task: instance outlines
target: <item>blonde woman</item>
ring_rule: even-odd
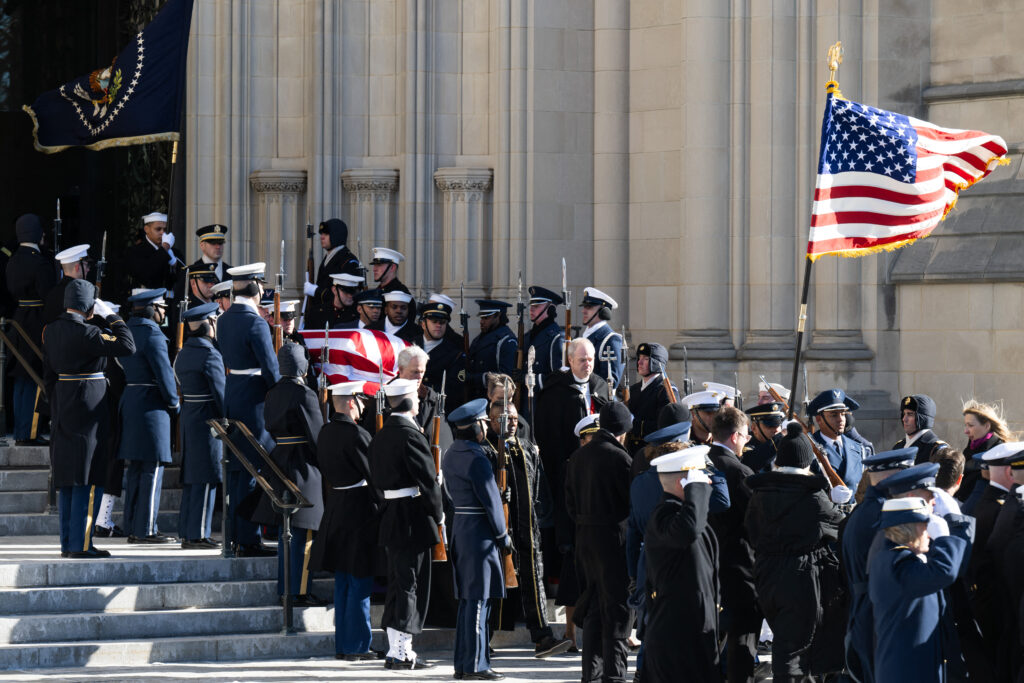
[[[972,514],[974,506],[987,485],[988,472],[974,456],[985,452],[1002,443],[1013,441],[1013,436],[1006,424],[999,406],[979,402],[973,398],[963,404],[964,432],[968,441],[963,451],[966,463],[962,483],[956,497],[962,502],[965,514]]]

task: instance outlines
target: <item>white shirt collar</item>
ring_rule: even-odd
[[[926,433],[932,431],[929,429],[923,429],[916,432],[912,435],[907,437],[904,447],[909,447],[917,440]]]
[[[722,448],[728,452],[729,453],[735,455],[735,452],[729,447],[728,446],[717,441],[713,441],[712,444],[713,446],[716,445]]]
[[[387,319],[385,315],[385,332],[388,334],[395,335],[400,330],[402,326],[396,326],[388,319]]]
[[[407,420],[418,428],[419,426],[415,419],[410,412],[392,412],[391,415],[396,416],[403,418]]]
[[[653,373],[647,378],[642,381],[641,392],[645,389],[652,383],[660,379],[662,373]]]
[[[1009,492],[1009,489],[1002,485],[992,480],[989,480],[989,484],[992,486],[997,488],[1005,492]]]
[[[162,248],[161,245],[156,244],[147,236],[149,235],[144,235],[146,242],[148,242],[154,249],[158,249]]]
[[[582,333],[583,338],[587,338],[595,333],[603,326],[609,324],[605,321],[601,321],[597,324],[588,326]]]
[[[37,251],[41,251],[39,246],[37,243],[27,242],[21,242],[18,246],[23,246],[31,248]]]
[[[258,304],[253,298],[249,297],[240,296],[236,296],[233,301],[233,303],[237,303],[245,305],[249,307],[258,314],[260,313]]]
[[[322,263],[326,264],[344,245],[340,245],[333,248],[326,253],[322,262]]]
[[[439,345],[443,342],[443,338],[438,340],[424,340],[424,350],[428,353]]]

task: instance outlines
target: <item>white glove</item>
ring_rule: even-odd
[[[933,493],[934,509],[935,514],[944,518],[947,514],[961,514],[959,503],[949,493],[942,489],[935,487],[929,487],[929,490]]]
[[[312,297],[316,295],[317,287],[313,284],[307,280],[303,285],[303,291],[306,296]]]
[[[947,522],[941,517],[932,513],[927,526],[927,532],[930,538],[935,539],[949,535],[949,530]]]
[[[689,485],[695,483],[699,483],[710,484],[710,480],[703,470],[694,469],[688,471],[686,475],[680,481],[681,486],[684,488]]]
[[[162,239],[163,244],[166,244],[168,248],[172,248],[175,243],[175,237],[174,233],[170,232],[164,232]]]
[[[833,486],[830,492],[830,498],[834,504],[846,504],[853,496],[853,491],[844,485]]]
[[[94,315],[104,319],[114,314],[113,310],[108,303],[100,299],[96,299],[93,308]]]

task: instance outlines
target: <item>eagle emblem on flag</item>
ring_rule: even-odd
[[[89,91],[85,90],[82,82],[76,82],[73,89],[74,95],[83,100],[90,102],[93,106],[92,119],[96,120],[104,118],[108,111],[108,107],[115,101],[122,84],[122,71],[115,68],[117,58],[115,57],[111,65],[105,68],[95,70],[88,75],[87,80]]]

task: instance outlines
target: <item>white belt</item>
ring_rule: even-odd
[[[393,490],[384,490],[384,498],[388,500],[413,497],[418,497],[420,494],[418,487],[409,487]]]
[[[239,369],[232,369],[228,370],[230,375],[238,375],[251,376],[260,375],[262,371],[261,368]]]
[[[333,490],[346,490],[364,487],[368,486],[368,482],[364,479],[356,483],[351,485],[344,486],[340,486],[332,487]]]

